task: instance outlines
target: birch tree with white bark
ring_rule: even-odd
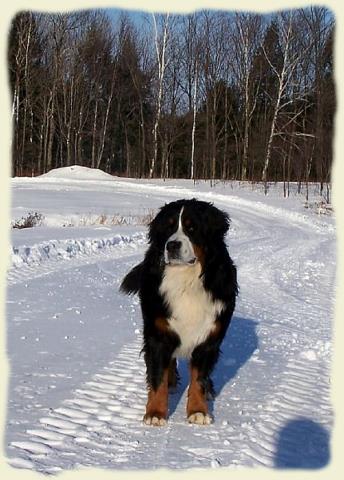
[[[276,68],[262,44],[262,48],[266,59],[273,73],[277,79],[277,94],[274,101],[271,125],[270,127],[261,179],[265,184],[265,191],[267,188],[267,174],[270,163],[272,149],[274,139],[277,134],[277,123],[283,109],[294,101],[288,95],[288,91],[294,71],[298,64],[303,53],[292,48],[292,44],[295,37],[294,24],[293,20],[295,15],[291,12],[286,13],[279,13],[276,17],[276,24],[278,25],[280,45],[283,57],[282,56],[281,68]]]
[[[156,13],[152,13],[153,24],[154,28],[154,41],[158,71],[157,72],[157,99],[155,117],[153,131],[153,153],[149,173],[149,179],[154,176],[156,167],[158,152],[158,130],[160,121],[163,98],[163,91],[165,71],[168,62],[166,55],[167,46],[169,39],[169,22],[170,14],[161,15],[157,17]]]
[[[197,116],[197,109],[199,101],[199,87],[201,71],[200,70],[200,51],[199,28],[199,14],[196,12],[183,18],[182,31],[182,48],[185,53],[182,57],[182,63],[184,79],[182,86],[187,98],[187,104],[188,110],[192,115],[191,143],[190,166],[190,179],[194,179],[195,173],[195,140]]]

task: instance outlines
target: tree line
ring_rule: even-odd
[[[335,92],[333,68],[334,21],[331,11],[319,7],[264,14],[202,11],[186,15],[158,14],[143,14],[139,25],[125,12],[114,21],[102,10],[52,14],[22,11],[13,18],[8,39],[8,60],[13,122],[12,175],[37,175],[55,168],[76,164],[98,168],[110,173],[129,177],[215,179],[235,179],[255,181],[306,181],[329,182],[333,154],[332,149],[335,107]]]

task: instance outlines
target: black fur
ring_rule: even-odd
[[[139,292],[140,287],[141,283],[141,278],[143,270],[143,264],[139,264],[136,266],[126,275],[121,284],[120,289],[123,293],[131,294],[135,294]]]
[[[177,221],[180,210],[184,206],[184,214],[191,219],[192,229],[185,231],[193,244],[199,246],[204,253],[204,264],[202,274],[204,288],[211,293],[214,300],[220,300],[225,303],[225,308],[218,316],[216,320],[217,326],[216,334],[212,334],[201,344],[196,347],[192,353],[190,361],[199,371],[199,380],[208,396],[212,396],[214,392],[210,375],[218,359],[220,352],[220,346],[229,325],[235,306],[235,299],[238,291],[236,269],[229,255],[224,241],[224,237],[230,225],[229,216],[206,201],[190,200],[180,200],[164,205],[150,224],[148,233],[149,247],[142,262],[131,270],[123,280],[120,289],[127,294],[139,293],[144,326],[143,331],[144,342],[143,349],[147,370],[147,382],[149,387],[156,390],[161,382],[164,369],[170,365],[173,353],[180,343],[178,335],[172,331],[157,329],[155,322],[157,318],[167,319],[172,315],[159,292],[159,287],[162,281],[165,266],[163,257],[166,240],[173,234],[177,227]]]

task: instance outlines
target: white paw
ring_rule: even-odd
[[[212,420],[210,416],[210,415],[202,413],[203,412],[198,412],[191,414],[188,418],[188,422],[190,423],[202,425],[207,425],[211,424]]]
[[[167,424],[167,420],[164,418],[160,418],[156,416],[152,416],[145,415],[143,419],[143,422],[147,425],[160,426],[164,426]]]

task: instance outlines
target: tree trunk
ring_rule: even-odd
[[[91,164],[91,168],[95,168],[96,164],[96,135],[97,129],[98,109],[98,99],[96,99],[93,124],[92,135],[92,145]]]
[[[50,94],[50,112],[48,117],[47,126],[48,137],[47,138],[46,163],[46,166],[45,171],[48,171],[52,169],[52,153],[53,141],[55,130],[55,121],[54,117],[55,109],[55,94],[53,89]]]
[[[222,176],[221,174],[223,181],[227,176],[226,171],[227,159],[228,139],[228,91],[226,87],[225,92],[225,110],[224,117],[225,115],[224,122],[225,122],[224,127],[224,150],[223,154],[222,171]]]
[[[142,143],[141,141],[142,147],[142,154],[139,176],[145,175],[146,169],[146,140],[145,123],[143,111],[143,103],[141,97],[140,98],[140,114],[141,120],[140,125],[142,137]]]
[[[214,89],[213,96],[213,102],[211,116],[211,123],[212,141],[212,145],[211,166],[211,178],[215,180],[216,174],[216,154],[217,149],[216,128],[216,110],[217,94],[216,89]]]
[[[197,100],[198,78],[198,69],[197,62],[196,60],[195,69],[194,87],[193,96],[193,102],[192,106],[193,110],[193,123],[192,127],[191,144],[191,159],[190,163],[191,167],[190,172],[190,179],[194,179],[194,163],[195,141],[196,120],[197,106]]]
[[[149,178],[154,177],[157,160],[158,146],[158,131],[160,120],[162,104],[163,88],[163,82],[166,65],[166,61],[165,56],[166,52],[169,14],[167,14],[164,26],[164,31],[163,35],[161,57],[160,55],[158,39],[158,34],[155,16],[153,12],[153,18],[155,30],[155,44],[157,56],[159,74],[158,72],[158,81],[159,85],[158,94],[156,114],[153,131],[153,156],[151,161],[151,165],[149,173]]]

